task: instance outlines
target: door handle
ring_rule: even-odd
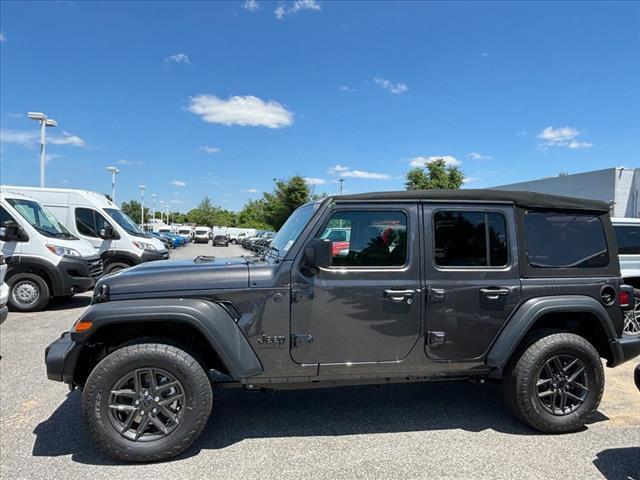
[[[488,288],[484,288],[480,289],[481,294],[482,294],[488,298],[494,300],[498,299],[499,297],[508,295],[512,292],[509,288],[503,287],[490,287]]]
[[[399,290],[389,289],[384,289],[384,297],[394,302],[401,302],[405,301],[409,304],[411,304],[413,300],[411,300],[416,290],[410,289]]]

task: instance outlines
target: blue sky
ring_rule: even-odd
[[[118,166],[117,201],[139,198],[139,183],[178,210],[189,210],[206,194],[217,204],[235,210],[273,185],[272,179],[299,174],[311,180],[317,193],[336,193],[342,176],[346,192],[401,189],[409,166],[439,155],[460,166],[469,180],[465,187],[485,187],[570,172],[640,164],[640,3],[503,3],[335,2],[307,0],[279,2],[239,1],[221,3],[1,2],[0,7],[0,171],[2,183],[35,185],[39,182],[37,124],[24,116],[27,111],[43,111],[60,123],[48,131],[47,185],[110,192],[109,164]]]

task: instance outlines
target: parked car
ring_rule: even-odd
[[[261,238],[254,241],[251,245],[251,249],[257,252],[262,252],[270,245],[273,238],[275,234],[272,232],[268,232]]]
[[[116,205],[104,195],[100,193],[76,189],[48,188],[10,186],[5,189],[26,194],[35,199],[51,212],[64,227],[75,236],[90,243],[103,262],[105,274],[113,273],[119,270],[150,261],[169,258],[169,252],[160,240],[148,237],[144,231]]]
[[[160,234],[174,242],[174,247],[178,247],[186,245],[187,241],[188,240],[184,237],[179,235],[172,232],[163,232]]]
[[[7,270],[7,266],[4,257],[5,256],[0,252],[0,324],[2,324],[6,319],[8,315],[8,305],[9,287],[4,281],[6,274]],[[4,237],[6,234],[4,227],[0,226],[0,237]]]
[[[225,235],[215,235],[212,240],[212,246],[229,246],[229,240],[227,236]]]
[[[262,238],[267,232],[263,230],[259,230],[252,236],[248,236],[241,240],[241,246],[246,249],[251,249],[252,243],[256,240]]]
[[[627,334],[640,336],[640,219],[630,218],[612,218],[612,222],[616,236],[620,261],[621,274],[625,282],[634,287],[635,304],[633,309],[626,312],[624,332]]]
[[[55,216],[34,199],[21,194],[3,189],[0,195],[0,249],[5,259],[7,271],[4,280],[9,287],[8,306],[13,310],[26,312],[42,310],[53,297],[67,297],[84,292],[93,287],[96,281],[103,273],[102,261],[91,244],[73,235],[57,220]]]
[[[389,192],[326,197],[298,207],[272,240],[272,248],[263,257],[213,258],[186,263],[170,261],[153,268],[141,267],[99,280],[91,306],[83,313],[74,326],[46,349],[47,378],[82,387],[82,410],[90,436],[108,454],[123,461],[156,461],[173,457],[188,447],[202,431],[212,410],[212,387],[240,386],[251,390],[410,382],[445,379],[502,380],[507,403],[521,421],[546,434],[580,430],[599,405],[604,387],[603,357],[612,368],[640,354],[640,337],[623,335],[624,309],[630,307],[631,288],[622,284],[617,251],[607,248],[615,244],[608,203],[531,193],[467,189]],[[347,255],[333,256],[331,242],[321,237],[333,224],[348,224],[351,231]]]
[[[186,243],[192,242],[194,233],[194,228],[190,226],[182,226],[177,228],[177,234],[185,239]]]
[[[157,232],[146,232],[149,237],[158,239],[159,240],[163,243],[166,249],[171,249],[175,248],[173,241],[165,237],[159,233]]]

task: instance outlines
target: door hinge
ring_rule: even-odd
[[[446,335],[445,332],[439,331],[428,331],[428,345],[431,346],[435,346],[444,344]]]
[[[298,347],[302,344],[309,344],[313,343],[313,339],[312,335],[308,334],[304,335],[291,334],[290,339],[291,337],[291,347],[294,348]]]

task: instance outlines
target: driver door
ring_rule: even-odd
[[[415,345],[420,334],[422,295],[420,287],[420,261],[417,206],[413,204],[386,204],[378,206],[350,204],[330,209],[326,212],[314,237],[327,238],[332,230],[348,233],[335,238],[342,244],[332,250],[332,264],[311,277],[302,274],[299,261],[292,272],[291,332],[292,337],[291,358],[299,364],[349,364],[367,362],[397,361],[405,358]]]

